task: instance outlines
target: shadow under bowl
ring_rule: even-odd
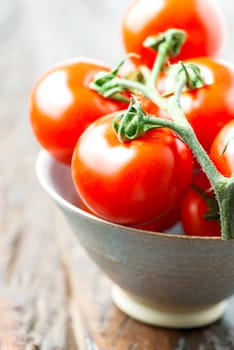
[[[220,238],[200,237],[194,237],[169,233],[157,233],[130,228],[108,222],[86,212],[79,208],[81,203],[75,190],[72,181],[70,167],[56,161],[46,151],[41,151],[38,156],[36,164],[36,173],[41,185],[62,211],[71,225],[79,241],[93,260],[113,282],[112,295],[114,303],[123,311],[132,317],[143,322],[160,326],[176,328],[185,328],[198,327],[212,323],[222,317],[227,303],[226,301],[234,292],[234,240],[224,241]]]

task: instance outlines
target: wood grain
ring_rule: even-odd
[[[78,55],[90,56],[105,60],[110,63],[117,63],[122,57],[122,49],[119,28],[120,19],[127,0],[116,2],[93,0],[51,0],[47,1],[35,0],[1,0],[0,13],[0,78],[0,221],[0,350],[173,350],[234,350],[234,302],[232,298],[228,311],[223,320],[211,326],[199,330],[181,331],[168,330],[146,326],[127,317],[113,305],[110,296],[111,283],[91,261],[74,237],[60,213],[50,202],[40,187],[35,177],[34,164],[39,147],[35,141],[30,129],[28,114],[28,103],[31,89],[37,78],[52,65],[66,58]],[[225,12],[228,20],[229,32],[234,34],[233,15],[233,5],[229,0],[223,0],[220,4]],[[234,59],[233,41],[225,52],[227,56]],[[3,8],[5,4],[10,8],[3,17]],[[87,29],[87,17],[90,22]]]
[[[27,344],[27,349],[66,349],[68,342],[68,336],[71,332],[71,327],[69,311],[69,296],[66,278],[56,244],[51,230],[39,231],[26,227],[22,230],[15,231],[15,235],[8,237],[2,237],[0,246],[1,266],[1,279],[0,302],[1,317],[0,320],[0,339],[1,349],[25,349]]]

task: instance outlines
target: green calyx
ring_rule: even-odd
[[[115,131],[120,142],[126,142],[134,140],[139,138],[143,136],[149,130],[161,127],[161,126],[155,124],[153,120],[157,118],[149,118],[147,114],[142,110],[140,102],[133,96],[127,110],[121,113],[114,118],[113,123],[113,127]]]
[[[162,46],[164,44],[167,48],[167,52],[168,56],[172,57],[176,57],[179,53],[186,39],[186,32],[182,30],[178,29],[169,29],[163,33],[157,34],[159,35],[147,37],[145,41],[143,42],[143,46],[146,47],[150,48],[158,52]]]
[[[170,76],[174,77],[175,81],[182,80],[185,82],[185,87],[189,90],[197,89],[202,88],[205,84],[203,78],[202,79],[200,68],[194,64],[188,63],[179,62],[178,64],[175,64],[169,67],[167,71]]]
[[[110,72],[106,72],[102,71],[98,73],[95,77],[95,80],[91,82],[89,88],[97,92],[101,95],[106,98],[110,98],[118,100],[124,102],[130,102],[128,98],[127,98],[120,93],[124,91],[124,89],[120,86],[118,84],[114,85],[112,83],[116,78],[120,68],[124,64],[124,60],[118,64],[116,68],[115,68]]]

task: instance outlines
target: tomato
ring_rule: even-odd
[[[170,208],[170,210],[163,215],[159,217],[155,220],[154,221],[143,224],[133,225],[133,227],[139,229],[148,231],[159,232],[163,232],[169,229],[176,224],[179,220],[179,209],[178,211],[179,206],[177,205],[176,207]]]
[[[140,59],[129,57],[137,64],[144,64],[151,68],[155,59],[156,54],[153,50],[143,47],[143,43],[146,37],[158,34],[172,28],[184,29],[187,33],[187,40],[182,48],[181,53],[177,56],[176,60],[186,59],[191,57],[206,56],[214,56],[218,54],[223,45],[226,38],[226,26],[222,14],[217,7],[214,1],[210,0],[203,1],[201,0],[163,0],[159,1],[151,0],[133,0],[130,4],[124,16],[122,23],[122,27],[123,41],[125,48],[128,53],[136,53],[140,55]]]
[[[170,228],[176,224],[179,220],[179,209],[178,211],[179,206],[171,208],[171,209],[167,212],[163,215],[157,218],[158,219],[143,224],[131,225],[132,228],[149,231],[157,232],[161,232],[166,230]],[[89,209],[83,202],[79,203],[78,202],[78,198],[75,199],[77,200],[72,203],[80,207],[81,209],[90,214],[94,215],[96,214]]]
[[[221,236],[221,232],[220,223],[219,219],[215,218],[211,219],[206,219],[205,216],[210,209],[209,201],[211,201],[213,208],[215,217],[217,215],[217,211],[216,202],[210,183],[204,173],[200,172],[193,180],[193,187],[195,184],[196,188],[192,187],[188,189],[183,198],[181,206],[181,221],[184,231],[187,235],[196,236]]]
[[[94,214],[109,221],[125,225],[132,225],[146,223],[163,215],[176,205],[177,201],[190,184],[192,176],[192,155],[188,148],[171,130],[163,129],[151,130],[142,137],[128,142],[120,142],[112,126],[113,118],[119,113],[114,113],[101,118],[96,121],[82,134],[77,143],[74,150],[71,167],[74,185],[81,199]]]
[[[185,61],[185,63],[194,63],[200,68],[205,84],[206,85],[202,88],[186,91],[181,94],[181,105],[187,118],[192,126],[200,142],[208,153],[215,137],[221,128],[229,121],[234,118],[234,102],[233,98],[234,94],[234,65],[228,62],[206,57],[202,57]],[[160,91],[169,91],[173,87],[174,81],[170,76],[161,75],[162,76],[158,83]],[[161,117],[166,115],[161,110]]]
[[[223,127],[217,135],[211,147],[210,156],[215,165],[220,172],[225,176],[230,177],[233,175],[234,171],[234,120],[232,120],[225,125]]]
[[[54,67],[41,77],[34,87],[32,93],[30,103],[30,115],[32,127],[36,137],[41,145],[58,160],[65,163],[70,163],[73,150],[78,138],[91,122],[104,115],[123,108],[123,103],[101,97],[100,95],[89,88],[90,83],[99,71],[109,71],[109,68],[100,62],[86,58],[77,58],[67,61]]]

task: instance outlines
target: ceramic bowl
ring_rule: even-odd
[[[62,211],[71,225],[79,241],[93,260],[113,282],[112,295],[114,303],[123,311],[133,318],[154,325],[177,328],[188,328],[206,325],[215,321],[222,317],[226,307],[228,297],[234,293],[234,240],[224,241],[219,238],[194,237],[169,233],[156,233],[126,227],[108,222],[86,212],[80,208],[80,202],[73,185],[69,167],[54,160],[46,152],[41,151],[37,159],[36,166],[37,176],[41,185]]]

